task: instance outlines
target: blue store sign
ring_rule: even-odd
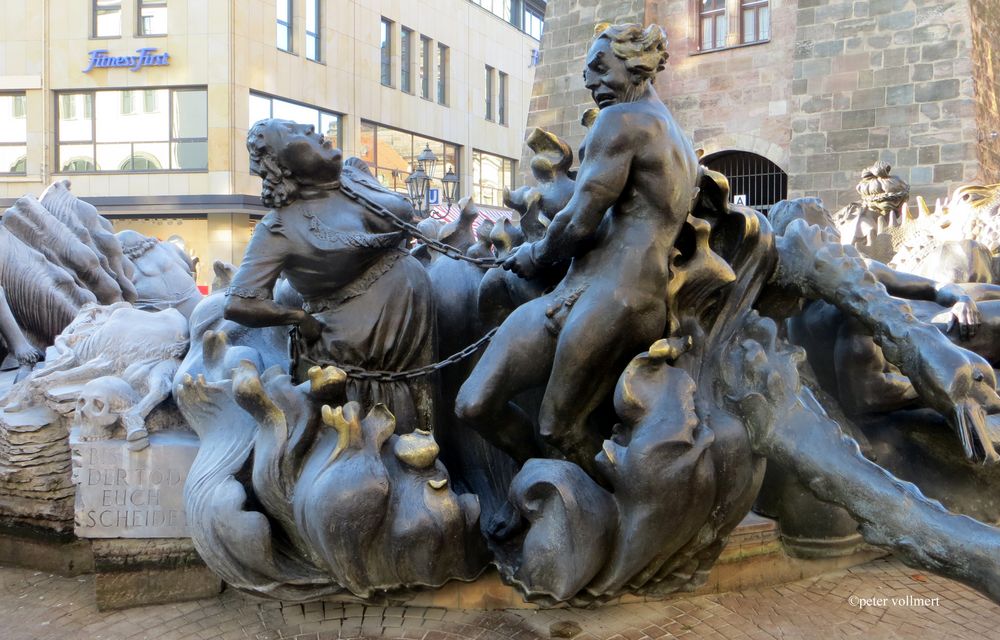
[[[138,71],[144,67],[169,65],[169,56],[168,52],[158,53],[156,48],[141,48],[136,51],[137,55],[121,56],[110,56],[108,50],[94,50],[89,52],[90,57],[88,67],[82,71],[87,73],[96,68],[102,68],[125,67],[134,72]]]

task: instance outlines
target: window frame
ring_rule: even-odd
[[[508,103],[509,81],[509,74],[498,70],[497,105],[497,109],[498,123],[506,127],[509,123]]]
[[[450,71],[450,47],[439,42],[437,44],[438,60],[436,90],[437,103],[443,106],[448,106],[449,102],[449,84],[448,79]]]
[[[728,15],[728,9],[726,0],[695,0],[697,8],[697,19],[698,51],[712,51],[726,48],[730,23]],[[707,47],[704,39],[706,22],[711,24],[711,42]],[[718,45],[719,39],[718,29],[719,23],[719,18],[723,19],[725,28],[722,37],[722,43]],[[712,3],[712,8],[705,10],[706,1]]]
[[[694,31],[694,50],[688,55],[697,55],[743,47],[765,44],[771,41],[771,26],[773,19],[771,8],[771,0],[725,0],[722,10],[716,8],[710,11],[702,12],[703,0],[691,0],[691,27]],[[710,14],[714,17],[724,16],[726,27],[723,44],[716,46],[706,47],[703,42],[703,19]],[[747,9],[755,11],[755,19],[756,39],[745,42],[744,17]],[[760,38],[760,27],[763,22],[760,9],[766,9],[767,17],[766,24],[767,38]],[[713,40],[716,39],[716,25],[713,20]]]
[[[394,87],[394,77],[392,61],[393,50],[394,22],[386,17],[382,16],[380,22],[380,79],[382,86],[389,87]]]
[[[400,128],[382,124],[371,120],[361,119],[360,128],[362,134],[366,128],[370,128],[372,132],[372,147],[371,151],[372,163],[365,160],[377,180],[379,175],[378,152],[379,129],[388,130],[411,137],[411,155],[414,161],[422,149],[415,142],[416,138],[433,141],[453,148],[455,163],[452,165],[448,163],[446,157],[439,157],[435,175],[440,171],[441,176],[434,175],[432,179],[440,182],[450,166],[456,175],[461,175],[462,151],[462,145],[449,141]],[[403,187],[398,190],[389,185],[382,185],[402,195],[408,195],[405,189],[405,181],[409,174],[399,177]],[[364,154],[359,152],[358,156],[363,158]],[[458,193],[455,200],[459,198]],[[383,168],[388,170],[388,166]]]
[[[292,54],[295,54],[294,39],[294,0],[277,0],[276,5],[276,28],[284,28],[286,35],[288,48],[282,48],[278,43],[276,29],[275,36],[275,43],[277,50]],[[287,20],[283,21],[278,17],[277,10],[283,2],[286,7],[287,13]]]
[[[324,13],[321,0],[306,0],[305,15],[306,15],[305,26],[305,59],[319,63],[324,63],[323,48],[324,42],[322,34]],[[310,56],[310,37],[315,41],[315,57]],[[309,25],[310,17],[312,17],[314,23],[315,31],[309,31]]]
[[[274,118],[274,101],[277,100],[289,104],[317,111],[316,130],[326,135],[326,131],[320,131],[321,127],[321,118],[323,115],[336,117],[338,121],[337,134],[337,139],[334,146],[339,149],[343,149],[344,124],[345,114],[338,112],[322,108],[315,105],[278,96],[255,90],[250,90],[248,94],[248,101],[254,97],[266,99],[270,102],[269,118]],[[255,123],[249,122],[248,128]]]
[[[413,68],[413,38],[414,30],[401,25],[400,30],[400,89],[406,93],[413,94],[414,90],[412,74]]]
[[[740,43],[746,45],[766,42],[770,41],[770,0],[740,0]],[[745,25],[745,16],[750,12],[754,13],[755,39],[751,40],[746,40]],[[767,9],[767,33],[766,37],[761,37],[761,26],[763,22],[761,18],[762,9]]]
[[[431,47],[432,39],[422,34],[420,36],[420,58],[419,63],[421,77],[420,78],[420,97],[427,100],[432,100],[431,93],[432,58],[433,52]]]
[[[0,166],[0,176],[10,177],[11,176],[27,176],[27,157],[28,149],[27,120],[28,116],[27,101],[27,91],[1,91],[0,97],[11,97],[12,119],[25,119],[25,134],[24,141],[12,142],[0,142],[0,147],[12,147],[23,148],[24,154],[18,157],[15,166],[23,157],[25,166],[23,171],[14,171],[9,167],[4,167]],[[18,98],[20,98],[21,106],[21,114],[18,115]]]
[[[53,175],[72,174],[111,174],[126,175],[159,173],[166,174],[189,173],[208,173],[208,123],[206,118],[205,137],[174,137],[175,102],[174,97],[176,93],[202,91],[205,95],[206,116],[208,107],[208,85],[179,85],[168,86],[86,89],[75,89],[52,92],[55,106],[55,119],[53,151],[55,158]],[[197,142],[204,142],[206,149],[205,168],[163,168],[156,170],[140,170],[100,169],[96,163],[97,157],[97,128],[98,114],[96,108],[96,94],[104,92],[126,92],[139,93],[147,90],[158,91],[167,90],[167,107],[168,111],[167,136],[165,140],[136,140],[114,144],[140,145],[145,144],[167,144],[169,164],[174,164],[173,148],[175,144]],[[60,101],[67,97],[78,95],[90,96],[89,109],[87,108],[88,102],[84,101],[83,117],[91,120],[90,140],[62,140],[60,129]],[[91,145],[92,149],[91,157],[93,169],[83,170],[64,170],[60,148],[63,144]],[[129,159],[137,157],[134,148],[129,155]]]
[[[90,39],[113,39],[122,37],[123,31],[121,23],[123,16],[123,2],[119,0],[118,2],[107,4],[102,8],[99,4],[99,0],[91,0],[91,18]],[[102,35],[98,33],[99,17],[102,13],[114,13],[117,12],[119,25],[117,34],[113,35]]]
[[[137,0],[136,7],[136,37],[163,37],[168,35],[168,31],[165,30],[163,33],[145,33],[143,30],[143,17],[142,12],[144,8],[162,8],[166,10],[169,17],[168,0]]]
[[[472,168],[470,172],[472,180],[472,185],[470,194],[478,204],[496,207],[504,207],[502,194],[504,189],[514,190],[516,188],[517,170],[518,161],[515,159],[473,148],[472,153]],[[483,156],[500,159],[501,175],[505,177],[505,183],[489,189],[494,191],[490,198],[483,197],[482,174],[482,167]],[[475,179],[478,174],[481,180]],[[510,184],[505,184],[508,179]]]
[[[485,67],[484,83],[485,87],[485,118],[487,121],[494,122],[494,111],[493,106],[494,94],[494,90],[493,86],[496,73],[496,69],[490,65],[486,64]]]

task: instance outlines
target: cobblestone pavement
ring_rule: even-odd
[[[619,605],[589,610],[559,610],[453,611],[432,608],[372,607],[326,603],[295,605],[261,601],[229,591],[216,598],[187,603],[144,607],[112,612],[96,611],[92,577],[64,578],[22,569],[0,568],[0,637],[4,640],[118,640],[146,638],[160,640],[252,640],[360,638],[403,638],[415,640],[450,640],[460,638],[529,640],[539,638],[574,636],[581,640],[638,640],[642,638],[808,639],[815,638],[995,638],[1000,628],[1000,607],[960,584],[907,568],[896,560],[880,560],[859,567],[779,586],[651,603]]]

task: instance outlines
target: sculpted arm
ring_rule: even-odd
[[[963,338],[968,338],[975,334],[976,328],[981,322],[981,315],[974,300],[960,286],[950,283],[942,283],[920,276],[894,270],[877,261],[867,261],[867,266],[876,278],[886,289],[889,294],[896,297],[912,300],[925,300],[934,302],[939,305],[952,308],[953,323],[958,323]]]
[[[290,252],[285,236],[262,225],[254,233],[243,261],[227,290],[227,300],[224,312],[225,318],[249,327],[258,327],[292,325],[309,325],[316,321],[302,309],[283,306],[273,301],[273,288],[284,267],[285,261]]]
[[[601,113],[588,138],[586,155],[578,173],[573,194],[566,206],[554,217],[543,238],[537,242],[525,246],[517,253],[530,252],[526,257],[514,256],[510,261],[521,262],[527,258],[538,265],[549,265],[578,255],[582,246],[596,231],[605,213],[619,198],[627,185],[638,136],[634,134],[636,125],[632,119],[617,111],[608,110]],[[515,265],[512,270],[521,273]]]

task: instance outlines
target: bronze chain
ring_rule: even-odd
[[[386,208],[354,190],[347,183],[341,183],[340,188],[344,195],[353,200],[361,203],[370,211],[386,219],[399,228],[406,231],[432,248],[453,259],[466,261],[480,267],[489,268],[499,266],[503,261],[496,258],[474,258],[466,255],[457,248],[425,235],[413,224],[401,219]],[[498,329],[494,328],[477,341],[441,361],[411,370],[403,371],[387,371],[369,370],[352,365],[331,364],[343,371],[351,378],[384,382],[392,382],[410,380],[428,375],[465,359],[477,352],[494,337]],[[292,345],[297,342],[297,331],[293,328],[292,337]],[[293,351],[293,360],[296,355]]]
[[[423,234],[415,225],[400,218],[383,206],[356,191],[345,182],[341,183],[340,188],[344,195],[353,200],[360,202],[370,211],[381,217],[386,219],[399,228],[406,231],[433,249],[451,258],[468,262],[482,268],[499,267],[503,261],[497,258],[478,258],[467,256],[457,248]]]

